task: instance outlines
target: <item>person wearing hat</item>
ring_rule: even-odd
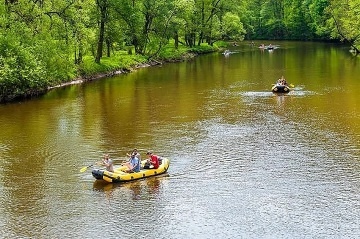
[[[159,156],[155,155],[150,151],[149,150],[146,154],[148,157],[148,161],[145,163],[144,168],[145,169],[155,169],[159,168]]]

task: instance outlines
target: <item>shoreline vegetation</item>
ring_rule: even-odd
[[[358,25],[360,18],[358,12],[358,0],[351,0],[344,2],[325,0],[312,1],[298,0],[264,1],[185,1],[168,0],[154,1],[143,0],[135,1],[118,1],[110,0],[88,1],[6,1],[0,7],[0,103],[16,101],[41,95],[51,89],[84,82],[93,79],[131,71],[139,67],[167,62],[177,62],[196,55],[215,51],[227,45],[227,41],[239,42],[245,40],[267,40],[336,41],[347,43],[355,56],[360,54],[360,31]]]
[[[81,76],[70,81],[61,83],[57,85],[47,87],[47,91],[58,88],[65,87],[71,85],[80,84],[113,76],[123,74],[127,74],[137,70],[137,69],[160,65],[168,63],[174,63],[186,61],[192,59],[200,54],[192,52],[187,52],[180,57],[182,58],[171,58],[159,60],[150,60],[142,63],[134,62],[134,64],[129,66],[130,67],[125,67],[121,65],[118,66],[119,69],[117,69],[107,72],[97,73],[93,75],[87,76]],[[201,54],[205,54],[217,51],[216,47],[212,50]]]
[[[92,81],[117,75],[130,73],[138,69],[147,67],[156,66],[168,63],[175,63],[190,60],[200,55],[216,52],[220,50],[228,44],[222,41],[218,46],[203,45],[191,48],[185,47],[181,49],[176,49],[173,47],[169,47],[166,53],[163,54],[156,58],[148,59],[146,56],[131,54],[127,51],[126,52],[122,51],[117,52],[110,57],[104,57],[100,64],[94,62],[93,57],[84,58],[84,62],[80,64],[77,70],[79,73],[76,77],[59,82],[55,82],[46,86],[46,87],[35,89],[34,88],[25,93],[14,95],[0,95],[0,104],[19,102],[25,100],[27,100],[41,96],[52,90],[72,85],[81,84]]]

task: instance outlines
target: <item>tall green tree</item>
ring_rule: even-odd
[[[145,40],[142,37],[141,29],[143,20],[141,10],[141,1],[129,0],[120,0],[112,2],[112,9],[114,12],[114,18],[122,25],[122,29],[124,32],[124,39],[127,45],[133,45],[135,49],[135,53],[142,54],[143,45]]]
[[[99,14],[98,23],[99,28],[98,29],[98,35],[97,48],[95,61],[96,63],[100,63],[100,61],[103,55],[103,48],[105,36],[105,29],[108,18],[109,6],[109,0],[96,0],[96,5],[98,9]]]
[[[330,28],[326,23],[327,20],[331,18],[330,14],[328,13],[327,8],[330,4],[330,0],[311,0],[313,1],[307,0],[309,1],[304,1],[307,6],[308,10],[305,11],[305,15],[308,20],[308,24],[310,28],[310,31],[314,34],[314,38],[323,40],[330,39],[330,32],[331,32]]]
[[[333,30],[330,37],[336,38],[340,37],[341,40],[346,42],[350,44],[354,51],[358,54],[360,47],[360,0],[349,0],[342,2],[332,0],[331,5],[327,8],[332,18],[328,22]]]
[[[284,0],[269,0],[264,3],[262,9],[262,14],[265,27],[265,31],[268,38],[275,39],[281,39],[285,37],[286,35],[286,27],[284,22],[285,14],[285,7]]]
[[[119,21],[122,21],[125,27],[126,37],[127,43],[134,45],[135,51],[138,54],[152,56],[157,54],[160,50],[169,40],[169,38],[173,36],[174,30],[172,26],[175,18],[179,13],[179,9],[182,5],[177,3],[173,0],[143,0],[139,1],[127,0],[121,0],[113,3],[115,13]]]

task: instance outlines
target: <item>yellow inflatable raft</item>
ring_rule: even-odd
[[[158,169],[143,169],[143,166],[146,161],[146,160],[142,161],[142,166],[140,172],[128,173],[125,172],[127,168],[125,165],[114,170],[114,172],[110,172],[106,170],[96,169],[92,170],[92,176],[98,180],[103,180],[112,183],[125,182],[139,179],[158,175],[165,173],[168,169],[170,164],[170,160],[162,157],[161,159],[161,163]]]

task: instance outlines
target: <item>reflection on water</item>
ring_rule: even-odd
[[[279,42],[280,47],[272,52],[263,52],[246,44],[228,48],[235,53],[225,57],[219,53],[202,56],[191,61],[139,70],[130,74],[51,91],[43,97],[34,100],[0,106],[0,193],[0,232],[3,238],[65,238],[70,236],[76,238],[305,238],[357,238],[360,233],[360,175],[360,108],[360,69],[359,64],[338,46],[319,43]],[[149,149],[172,159],[169,174],[121,184],[105,184],[92,178],[91,169],[79,174],[79,169],[98,161],[104,153],[109,153],[119,165],[129,149],[138,148],[142,155]],[[296,87],[286,95],[274,95],[270,89],[274,81],[282,75]]]
[[[93,189],[100,192],[104,192],[105,196],[108,198],[112,198],[113,192],[120,188],[124,191],[125,189],[133,200],[138,200],[144,197],[148,197],[148,195],[152,195],[156,198],[160,192],[161,182],[161,178],[167,177],[170,175],[167,173],[164,174],[159,176],[147,178],[145,179],[132,181],[124,183],[109,183],[105,181],[101,180],[95,180],[93,184]]]

